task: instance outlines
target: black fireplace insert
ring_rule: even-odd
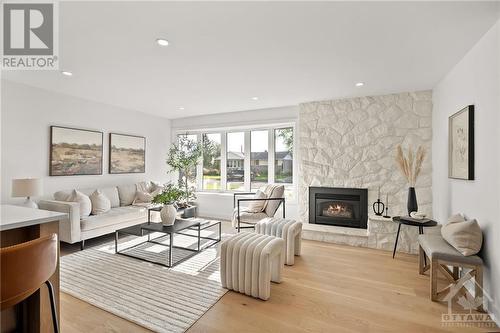
[[[340,226],[367,229],[368,211],[368,193],[367,189],[349,188],[323,187],[309,187],[309,223]]]

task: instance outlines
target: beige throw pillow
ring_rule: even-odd
[[[246,210],[248,211],[246,212],[257,213],[262,212],[264,209],[266,201],[262,200],[257,200],[259,201],[250,201],[248,206]],[[263,199],[267,198],[267,195],[263,192],[259,190],[258,189],[255,195],[254,194],[254,199]]]
[[[67,201],[71,202],[75,202],[79,203],[80,207],[80,216],[81,218],[89,216],[91,212],[91,207],[92,207],[90,199],[88,196],[80,192],[75,189],[72,193],[67,200]]]
[[[92,215],[97,215],[102,214],[108,212],[111,208],[111,202],[100,190],[96,190],[89,196],[92,206],[92,207],[91,211]]]
[[[441,230],[442,237],[452,246],[464,256],[469,256],[477,254],[481,250],[483,238],[482,232],[478,223],[475,219],[471,220],[462,221],[458,218],[452,219],[450,217],[451,222],[443,226]]]

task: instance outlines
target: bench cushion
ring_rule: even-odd
[[[475,255],[471,256],[465,256],[463,255],[444,240],[441,235],[431,234],[418,235],[418,241],[420,245],[429,258],[439,259],[459,263],[471,265],[482,265],[482,260],[479,256]]]

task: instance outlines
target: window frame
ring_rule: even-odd
[[[201,159],[197,166],[196,184],[197,186],[196,192],[203,193],[225,193],[229,194],[241,192],[227,189],[227,134],[234,132],[244,132],[244,155],[245,153],[244,166],[245,173],[244,180],[244,192],[252,192],[251,187],[251,132],[267,130],[268,134],[268,184],[274,183],[275,179],[275,134],[277,129],[292,128],[294,135],[293,156],[292,173],[293,171],[292,183],[281,183],[286,186],[291,186],[294,199],[297,188],[297,156],[298,138],[295,121],[277,124],[240,126],[218,128],[177,130],[173,133],[175,138],[180,135],[196,135],[198,142],[202,142],[203,134],[214,134],[216,133],[221,135],[221,190],[211,190],[203,188],[203,160]]]

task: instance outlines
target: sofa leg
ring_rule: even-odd
[[[84,250],[85,244],[85,240],[83,240],[80,242],[80,246],[81,250]]]

